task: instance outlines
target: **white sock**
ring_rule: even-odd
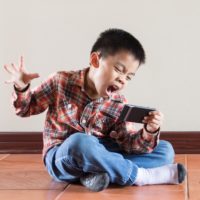
[[[138,168],[138,172],[135,180],[134,185],[142,186],[142,185],[161,184],[179,184],[178,177],[178,172],[177,163],[175,164],[170,164],[159,167],[153,168]]]

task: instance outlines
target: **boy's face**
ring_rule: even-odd
[[[139,60],[136,60],[134,56],[133,55],[129,53],[124,51],[120,51],[114,55],[110,55],[105,58],[99,57],[99,53],[97,52],[93,52],[90,57],[90,61],[91,67],[90,67],[89,84],[87,90],[90,94],[92,96],[97,98],[100,97],[110,96],[112,92],[121,92],[127,85],[129,81],[134,78],[134,76],[139,66]]]

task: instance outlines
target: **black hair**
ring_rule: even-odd
[[[128,51],[130,53],[135,56],[135,58],[139,60],[140,64],[145,63],[145,52],[140,42],[132,35],[128,32],[121,29],[114,28],[110,28],[101,33],[100,34],[96,41],[93,45],[90,53],[96,52],[98,51],[100,52],[100,56],[105,57],[109,55],[113,55],[118,52],[122,50]]]

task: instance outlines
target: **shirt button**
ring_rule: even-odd
[[[84,120],[83,118],[82,123],[85,124],[86,122],[85,118]]]
[[[70,109],[72,105],[70,103],[69,105],[68,103],[67,108]]]

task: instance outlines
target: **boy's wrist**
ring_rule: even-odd
[[[144,126],[145,131],[147,131],[147,132],[152,134],[156,133],[160,130],[160,126],[157,130],[153,131],[149,131],[147,128],[147,123],[145,123]]]
[[[21,89],[22,88],[17,88],[15,84],[13,85],[15,90],[15,91],[20,92],[26,92],[24,91],[28,90],[29,86],[30,88],[30,83],[28,83],[25,87]]]

